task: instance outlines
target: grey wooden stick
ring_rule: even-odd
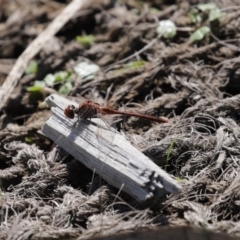
[[[147,157],[133,146],[119,133],[115,130],[109,129],[103,121],[98,118],[86,120],[86,119],[76,123],[77,117],[72,120],[65,117],[63,113],[63,109],[70,104],[77,104],[57,95],[53,94],[46,99],[47,102],[52,108],[53,113],[49,120],[44,124],[42,129],[43,133],[70,154],[89,168],[96,171],[103,179],[113,186],[120,188],[140,202],[144,203],[151,202],[149,203],[157,202],[160,197],[164,197],[168,193],[177,194],[181,187],[164,171],[160,168]]]

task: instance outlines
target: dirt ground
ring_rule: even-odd
[[[96,236],[106,236],[143,229],[155,228],[160,225],[175,226],[193,226],[227,234],[233,236],[240,236],[240,126],[240,46],[240,13],[239,0],[215,0],[218,17],[210,20],[211,10],[200,8],[198,4],[209,2],[198,0],[154,0],[150,1],[124,0],[103,0],[101,1],[90,1],[71,18],[43,47],[31,61],[1,109],[0,126],[0,177],[1,181],[0,204],[0,239],[87,239]],[[58,93],[70,98],[79,96],[116,109],[123,108],[153,115],[167,117],[170,122],[163,125],[134,118],[118,118],[117,129],[125,134],[139,150],[148,156],[182,185],[182,190],[178,195],[168,196],[160,201],[158,205],[150,208],[140,205],[133,199],[121,193],[115,200],[118,190],[103,182],[99,185],[100,178],[68,154],[61,157],[61,151],[47,138],[41,134],[41,126],[52,114],[44,99],[51,93]],[[2,84],[24,50],[62,11],[70,1],[64,0],[0,0],[0,84]],[[158,34],[156,30],[161,20],[171,20],[176,26],[176,32],[173,38]],[[81,75],[78,67],[82,64],[98,67],[98,71],[94,74]],[[208,32],[199,39],[191,40],[194,32],[204,26],[208,28]]]

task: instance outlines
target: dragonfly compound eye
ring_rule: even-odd
[[[73,105],[69,105],[69,106],[65,108],[64,113],[64,115],[68,118],[73,119],[74,117],[74,111],[75,107]]]

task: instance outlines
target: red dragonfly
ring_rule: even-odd
[[[69,106],[65,108],[64,113],[67,118],[73,119],[75,114],[78,116],[78,119],[82,119],[98,117],[100,115],[110,115],[117,114],[129,116],[137,117],[160,123],[167,123],[169,122],[167,118],[161,117],[157,117],[149,115],[131,112],[122,111],[116,110],[106,107],[102,107],[97,103],[90,101],[84,101],[79,107],[75,107],[74,105],[69,105]]]

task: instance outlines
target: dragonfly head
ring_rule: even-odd
[[[64,113],[64,115],[68,118],[73,119],[74,117],[74,115],[76,108],[74,105],[69,105],[69,106],[65,108]]]

